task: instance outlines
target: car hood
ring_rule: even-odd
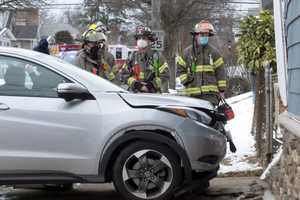
[[[202,108],[210,110],[214,109],[213,105],[209,102],[207,101],[194,98],[179,96],[164,94],[163,95],[159,94],[140,94],[124,93],[120,93],[121,98],[125,101],[131,106],[136,107],[159,106],[180,106],[189,107]]]

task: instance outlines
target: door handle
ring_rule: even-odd
[[[9,106],[5,105],[7,104],[0,103],[0,111],[5,111],[10,109]]]

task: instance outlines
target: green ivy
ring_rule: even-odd
[[[241,34],[237,48],[239,57],[238,62],[245,65],[248,68],[255,71],[259,71],[262,68],[268,64],[275,66],[276,62],[275,40],[274,25],[274,19],[272,15],[269,11],[262,11],[259,16],[249,16],[243,20],[240,24]]]

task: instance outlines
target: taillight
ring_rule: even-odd
[[[234,119],[235,115],[234,112],[230,106],[229,108],[227,107],[224,111],[224,113],[226,117],[227,121]]]
[[[225,102],[223,104],[218,107],[218,111],[219,113],[223,113],[225,116],[227,121],[234,119],[235,115],[233,110],[231,106]]]

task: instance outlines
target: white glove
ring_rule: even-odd
[[[25,70],[30,74],[34,73],[36,76],[40,76],[40,74],[37,70],[37,67],[35,67],[29,64],[26,64],[25,66]]]

